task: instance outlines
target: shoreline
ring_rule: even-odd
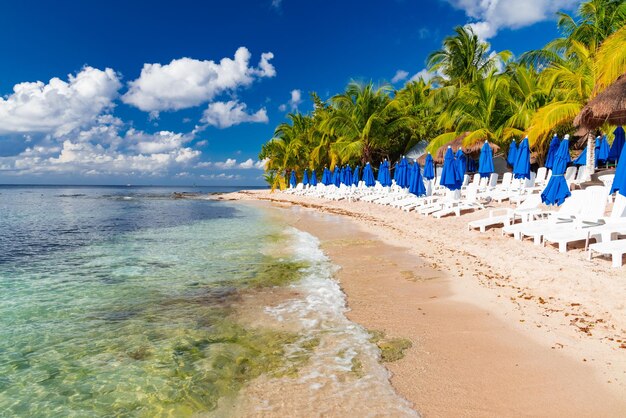
[[[327,202],[319,199],[255,191],[220,196],[221,200],[246,200],[281,208],[293,218],[293,225],[318,237],[325,252],[341,268],[336,277],[347,297],[349,307],[348,318],[368,329],[380,329],[392,337],[408,338],[414,343],[404,359],[385,365],[392,374],[391,382],[400,395],[409,400],[423,416],[546,415],[584,415],[615,416],[626,412],[625,363],[622,341],[624,311],[619,309],[610,315],[591,303],[574,302],[571,295],[549,296],[519,279],[511,267],[507,269],[500,259],[488,260],[489,250],[508,251],[507,240],[532,257],[543,251],[557,260],[549,264],[550,271],[563,271],[563,256],[551,250],[488,234],[469,233],[474,240],[462,250],[446,244],[446,240],[456,227],[482,215],[477,214],[438,221],[362,202]],[[449,222],[451,226],[438,235],[432,232]],[[594,275],[607,274],[601,266],[591,271]],[[606,317],[583,331],[599,315]],[[475,254],[477,246],[487,257]],[[569,310],[558,309],[569,303]]]

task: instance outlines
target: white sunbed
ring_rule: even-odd
[[[485,232],[487,227],[493,226],[501,224],[507,226],[515,222],[515,218],[521,218],[523,223],[531,219],[532,214],[539,212],[538,208],[541,203],[541,196],[534,194],[536,195],[530,195],[516,208],[503,208],[490,210],[488,217],[469,222],[468,225],[468,229],[478,229],[481,233]]]
[[[521,239],[521,230],[529,225],[545,227],[557,222],[571,222],[572,217],[580,212],[582,206],[587,195],[584,190],[573,191],[571,196],[561,205],[558,211],[543,211],[535,214],[534,217],[541,218],[528,222],[508,225],[502,228],[502,235],[512,235],[516,239]]]
[[[607,203],[606,195],[607,191],[603,186],[593,186],[581,191],[585,194],[584,201],[580,207],[580,211],[574,214],[569,220],[565,221],[559,220],[545,224],[538,223],[533,226],[534,222],[523,224],[520,230],[520,240],[525,236],[533,238],[535,245],[541,245],[544,235],[556,232],[568,230],[575,228],[583,228],[589,225],[597,224],[604,215]]]
[[[560,252],[567,252],[567,244],[575,242],[586,240],[588,245],[589,240],[593,239],[597,242],[607,242],[617,238],[621,234],[626,234],[626,197],[618,194],[609,217],[602,218],[597,222],[590,222],[578,228],[571,228],[561,231],[549,231],[543,236],[544,243],[554,243],[558,244]]]
[[[588,259],[591,260],[593,252],[596,252],[603,255],[610,255],[612,258],[612,267],[617,268],[621,267],[623,264],[623,257],[626,252],[626,239],[621,239],[617,240],[591,244],[589,247]]]
[[[479,202],[478,198],[477,187],[473,186],[467,188],[465,198],[458,200],[453,200],[444,202],[442,207],[437,211],[433,212],[432,216],[436,218],[440,218],[454,213],[456,216],[460,216],[462,211],[481,209],[485,207]]]

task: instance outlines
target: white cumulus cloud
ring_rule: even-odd
[[[489,39],[496,35],[500,29],[507,28],[516,29],[528,26],[554,17],[557,10],[570,9],[581,2],[577,0],[453,0],[445,0],[455,8],[463,10],[472,21],[469,25],[481,39]]]
[[[401,70],[397,70],[395,75],[394,76],[391,80],[391,82],[395,84],[396,83],[404,80],[408,77],[409,73],[407,71]]]
[[[207,109],[203,112],[203,116],[200,122],[223,129],[246,122],[251,123],[267,123],[269,119],[265,108],[262,108],[256,112],[251,114],[246,112],[247,106],[245,103],[241,103],[235,100],[225,102],[216,102],[210,103]]]
[[[34,82],[24,82],[14,85],[12,94],[0,99],[0,134],[21,133],[50,133],[56,136],[61,136],[73,130],[92,123],[97,117],[114,106],[113,102],[118,95],[118,91],[121,87],[119,76],[110,68],[102,70],[87,66],[75,75],[69,74],[67,82],[56,77],[45,83],[40,81]]]
[[[290,97],[289,101],[285,104],[281,104],[278,109],[282,112],[286,111],[288,107],[292,112],[297,110],[299,105],[302,103],[302,94],[301,90],[297,89],[293,89],[290,93]]]
[[[161,111],[182,109],[196,106],[210,101],[220,94],[234,91],[241,87],[249,86],[255,79],[276,76],[276,70],[270,62],[274,55],[270,52],[262,54],[258,67],[250,67],[250,61],[251,55],[248,49],[240,46],[235,53],[234,58],[223,58],[217,63],[211,60],[199,60],[188,58],[175,59],[168,64],[144,64],[143,68],[139,77],[129,83],[129,90],[121,97],[124,102],[155,115]]]

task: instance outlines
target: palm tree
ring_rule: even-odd
[[[446,132],[433,139],[427,149],[432,153],[462,133],[469,132],[463,142],[466,147],[486,140],[500,144],[508,140],[515,135],[521,135],[522,132],[514,127],[508,126],[507,122],[512,119],[512,108],[509,103],[510,97],[506,95],[509,88],[509,81],[507,76],[493,73],[487,77],[462,87],[451,101],[439,118],[438,123]]]
[[[398,135],[405,139],[402,144],[402,153],[406,153],[415,145],[419,142],[433,137],[440,133],[437,124],[437,118],[443,109],[443,106],[438,106],[434,103],[432,95],[433,89],[432,85],[421,78],[407,83],[401,90],[397,91],[393,100],[395,103],[400,114],[408,119],[406,125]]]
[[[480,40],[470,27],[458,26],[454,29],[455,35],[446,37],[443,42],[443,48],[430,54],[427,61],[430,71],[442,75],[433,80],[438,84],[445,86],[454,86],[459,87],[476,81],[486,76],[497,68],[498,60],[508,60],[510,52],[504,51],[499,54],[489,54],[489,44]]]
[[[397,109],[397,103],[393,102],[389,96],[390,86],[386,85],[376,88],[372,83],[362,84],[351,82],[347,87],[345,92],[335,96],[331,100],[332,110],[322,122],[321,130],[327,134],[336,136],[336,140],[332,145],[333,152],[341,163],[346,163],[358,161],[362,163],[370,161],[383,149],[389,132],[403,123],[408,125],[409,121],[402,117],[397,117],[393,114]]]
[[[281,189],[285,187],[287,175],[292,170],[301,171],[306,168],[310,153],[309,136],[312,126],[312,118],[298,113],[291,113],[287,115],[290,122],[281,123],[275,130],[273,138],[263,145],[259,157],[260,160],[267,159],[266,170],[274,175],[269,178],[273,180],[272,188],[280,187]]]

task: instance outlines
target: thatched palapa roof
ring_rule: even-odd
[[[622,125],[626,124],[626,74],[623,74],[612,84],[587,103],[587,104],[576,117],[574,120],[574,126],[581,127],[577,133],[583,135],[590,131],[599,127],[606,122],[612,125]]]
[[[436,164],[443,164],[445,154],[449,145],[455,152],[460,148],[462,149],[464,153],[470,155],[475,154],[479,154],[483,146],[484,142],[478,142],[470,146],[463,146],[463,141],[470,132],[465,132],[453,140],[439,148],[436,153],[433,154],[433,159]],[[489,144],[494,154],[500,150],[500,147],[490,142]],[[418,158],[418,161],[422,166],[425,162],[426,154],[425,154]]]

